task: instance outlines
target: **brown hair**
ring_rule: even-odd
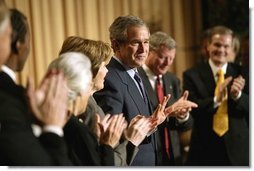
[[[214,26],[216,27],[212,27],[210,30],[209,38],[209,42],[213,41],[212,40],[212,38],[215,34],[226,35],[231,35],[233,40],[233,34],[234,34],[232,30],[230,28],[223,26]]]
[[[92,67],[93,78],[96,76],[100,66],[102,62],[109,60],[113,54],[112,50],[109,44],[102,41],[98,41],[87,39],[82,38],[82,37],[75,36],[71,36],[67,38],[66,38],[59,53],[60,54],[67,52],[80,52],[86,55],[90,60],[92,65],[91,69]]]

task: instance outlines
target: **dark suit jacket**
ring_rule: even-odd
[[[24,88],[21,86],[16,84],[9,75],[2,71],[0,71],[0,89],[4,90],[6,92],[12,96],[19,99],[23,104],[24,102],[24,105],[27,105],[26,93]]]
[[[25,112],[27,111],[27,107],[19,100],[11,96],[7,93],[0,89],[0,165],[13,166],[44,166],[61,165],[63,166],[72,164],[68,157],[67,150],[65,143],[63,139],[57,135],[52,133],[44,133],[38,138],[34,136],[31,126],[32,122]]]
[[[151,108],[150,104],[145,104],[145,103],[134,81],[128,74],[123,66],[119,62],[112,58],[110,62],[107,66],[108,72],[105,78],[104,87],[101,91],[95,93],[94,97],[98,104],[103,110],[105,113],[116,114],[123,113],[128,122],[137,115],[140,114],[147,116],[150,116],[151,112]],[[154,136],[152,135],[145,139],[139,147],[139,150],[132,164],[132,165],[143,166],[155,165],[155,158],[156,148],[154,145]]]
[[[39,166],[46,165],[44,166],[59,165],[72,165],[72,164],[68,157],[67,153],[67,149],[65,145],[64,139],[55,134],[51,133],[43,133],[39,138],[35,137],[32,130],[31,125],[33,123],[32,118],[27,106],[25,94],[25,89],[17,84],[4,72],[0,72],[0,155],[0,165],[19,166]]]
[[[212,129],[213,117],[217,109],[214,109],[213,104],[214,92],[216,85],[209,63],[201,64],[184,72],[183,76],[184,82],[184,89],[190,91],[189,98],[190,100],[195,102],[198,104],[198,108],[192,110],[192,114],[194,119],[194,126],[192,134],[192,140],[190,148],[189,157],[187,164],[190,165],[243,165],[249,165],[249,130],[247,120],[249,113],[247,108],[243,104],[248,103],[245,92],[243,92],[239,100],[235,101],[229,96],[228,102],[229,124],[229,131],[222,137],[217,136]],[[225,77],[231,76],[234,78],[240,74],[240,67],[234,64],[229,63],[227,69]]]
[[[192,128],[192,121],[191,117],[185,122],[180,124],[177,120],[177,119],[170,117],[169,120],[164,123],[160,126],[159,127],[159,131],[160,142],[157,142],[159,148],[160,146],[161,148],[161,152],[157,154],[159,154],[158,158],[161,158],[160,165],[182,165],[181,160],[182,162],[181,156],[179,136],[178,131],[184,131]],[[164,95],[171,94],[171,98],[168,102],[167,106],[171,105],[181,97],[180,82],[178,78],[174,75],[168,72],[162,76],[162,81],[163,79]],[[153,89],[148,77],[145,72],[143,68],[142,67],[138,69],[149,97],[154,111],[157,107],[159,103],[156,92]],[[164,128],[167,127],[170,133],[171,149],[171,157],[172,161],[169,161],[168,157],[166,154],[165,143]],[[175,162],[174,160],[173,158],[175,158]]]
[[[69,154],[71,159],[75,165],[84,166],[114,166],[114,153],[113,149],[109,146],[107,145],[103,145],[99,146],[97,140],[96,135],[93,134],[85,124],[80,122],[78,118],[74,116],[71,116],[71,117],[66,124],[64,128],[64,131],[65,139],[67,143],[69,151]]]

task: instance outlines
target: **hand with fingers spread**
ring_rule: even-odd
[[[52,125],[57,126],[62,128],[65,124],[67,121],[67,94],[66,81],[62,73],[54,70],[48,74],[43,80],[39,88],[35,90],[31,80],[28,80],[27,92],[28,96],[29,104],[32,111],[32,112],[39,123],[41,125]]]
[[[106,144],[112,147],[113,148],[115,148],[117,144],[118,144],[124,129],[127,127],[127,123],[123,115],[124,114],[117,114],[119,115],[115,115],[111,116],[111,118],[107,120],[108,126],[105,131],[104,129],[102,133],[101,131],[100,141],[100,144]]]
[[[141,115],[138,115],[132,119],[129,124],[127,129],[124,132],[124,138],[131,142],[133,145],[138,146],[140,146],[139,145],[149,133],[150,132],[155,129],[157,125],[156,120],[155,120],[150,117],[146,117]]]
[[[231,97],[234,99],[236,99],[241,91],[242,91],[245,85],[245,80],[240,74],[238,77],[233,80],[233,83],[230,90]]]
[[[185,118],[188,112],[190,112],[192,108],[194,108],[198,107],[196,103],[190,102],[192,101],[187,100],[188,98],[189,92],[187,91],[185,91],[182,97],[177,101],[170,106],[165,109],[165,112],[167,116],[171,116],[181,118],[181,119]]]
[[[152,115],[152,118],[157,120],[157,126],[161,124],[165,120],[169,113],[165,113],[165,108],[169,99],[170,99],[171,95],[169,94],[166,96],[164,96],[162,103],[159,104],[156,109]]]

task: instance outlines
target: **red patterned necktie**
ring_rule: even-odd
[[[164,93],[163,88],[161,83],[160,78],[161,77],[157,76],[156,83],[156,90],[158,99],[160,103],[162,102],[164,97]],[[170,140],[169,133],[167,127],[165,127],[164,130],[165,145],[166,153],[167,153],[169,160],[170,158]]]

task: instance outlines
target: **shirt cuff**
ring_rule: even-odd
[[[241,90],[236,98],[232,98],[234,97],[231,98],[235,101],[238,100],[241,96],[242,95],[242,91]]]
[[[220,106],[221,102],[217,102],[217,99],[215,95],[214,99],[214,103],[213,107],[216,108],[219,106]]]
[[[53,125],[46,125],[45,127],[44,125],[42,132],[49,132],[54,133],[61,137],[63,137],[64,133],[63,134],[63,129],[60,127]]]
[[[189,118],[190,115],[188,111],[185,118],[180,118],[176,117],[177,121],[179,122],[177,123],[181,123],[179,124],[186,122]]]

